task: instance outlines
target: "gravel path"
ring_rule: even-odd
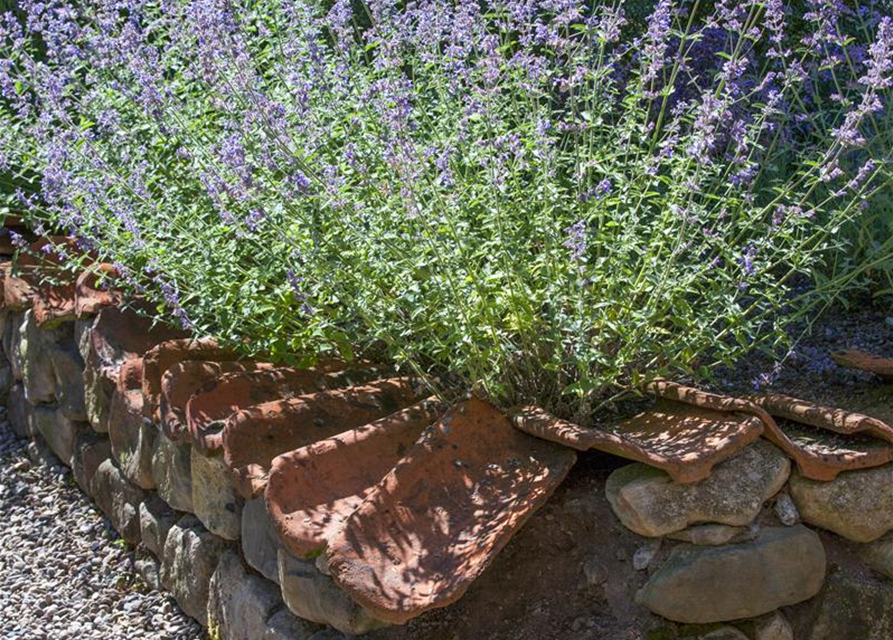
[[[36,448],[12,434],[4,408],[0,406],[0,640],[142,640],[197,640],[205,637],[197,624],[181,612],[170,597],[145,587],[134,570],[133,555],[102,515],[76,486],[70,471],[54,459],[50,463],[35,454]]]

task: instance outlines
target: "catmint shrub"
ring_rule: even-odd
[[[19,11],[0,18],[0,161],[8,174],[31,176],[37,191],[19,193],[25,217],[82,238],[100,258],[115,263],[129,286],[159,303],[159,316],[258,354],[284,361],[329,353],[391,361],[426,376],[446,395],[478,387],[500,402],[534,401],[579,420],[612,393],[657,375],[701,372],[756,348],[782,345],[785,326],[859,280],[859,264],[829,278],[850,248],[846,232],[889,196],[893,21],[879,2],[748,0],[656,0],[643,15],[628,16],[620,1],[516,0],[507,2],[299,0],[19,0]]]

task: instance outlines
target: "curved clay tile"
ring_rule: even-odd
[[[104,307],[120,305],[123,299],[122,293],[111,286],[111,284],[117,276],[117,271],[111,264],[101,263],[91,266],[79,275],[76,281],[75,288],[75,313],[78,318],[82,318],[95,315]]]
[[[893,382],[893,359],[878,356],[856,350],[843,350],[831,354],[832,359],[840,366],[864,371],[873,373],[886,382]]]
[[[423,390],[416,380],[404,377],[377,381],[361,386],[314,393],[289,400],[269,402],[238,411],[227,420],[223,432],[224,460],[233,475],[237,491],[246,499],[259,496],[265,487],[272,460],[279,455],[366,424],[406,407],[421,397]]]
[[[444,412],[445,406],[434,398],[429,398],[379,420],[277,457],[273,461],[265,494],[267,511],[286,548],[294,555],[304,558],[321,551],[342,526],[347,517],[359,506],[377,484],[411,448],[423,431]]]
[[[225,421],[238,410],[280,399],[284,400],[316,391],[317,384],[324,375],[312,370],[288,368],[275,369],[224,374],[208,382],[191,396],[186,406],[186,419],[192,444],[200,452],[207,455],[217,451],[222,447],[222,432]]]
[[[143,373],[144,416],[157,423],[161,422],[160,407],[161,387],[162,377],[167,370],[175,364],[185,361],[196,360],[219,362],[236,360],[237,356],[231,349],[220,347],[214,338],[203,338],[199,339],[183,338],[160,343],[150,349],[144,356]]]
[[[510,411],[514,425],[525,433],[579,450],[597,449],[665,470],[677,482],[695,482],[708,477],[714,465],[734,455],[759,438],[763,430],[762,410],[736,398],[727,397],[664,381],[658,381],[648,387],[658,398],[657,404],[631,418],[604,428],[586,428],[560,419],[535,406],[520,407]]]
[[[90,398],[88,411],[93,428],[100,432],[108,432],[108,413],[112,396],[116,387],[119,369],[125,361],[141,356],[157,343],[182,336],[182,332],[159,325],[153,326],[151,320],[131,310],[114,307],[106,307],[99,312],[92,325],[85,360],[84,381]]]
[[[158,344],[184,337],[184,331],[153,323],[152,319],[140,314],[133,310],[114,307],[106,307],[99,312],[92,326],[90,337],[90,350],[104,364],[120,363],[127,359],[137,356],[142,356]]]
[[[325,390],[357,385],[381,378],[381,367],[370,367],[360,369],[351,369],[329,373],[315,369],[299,369],[288,367],[224,374],[209,382],[193,394],[186,406],[186,418],[193,446],[201,453],[207,455],[222,448],[222,430],[225,422],[235,411],[275,400],[287,400],[298,396]]]
[[[251,361],[236,361],[214,362],[202,360],[187,360],[173,365],[163,374],[159,404],[162,431],[166,437],[176,441],[191,441],[186,419],[186,406],[192,395],[206,384],[221,375],[269,368],[273,365]]]
[[[790,420],[845,435],[860,433],[889,442],[893,445],[893,427],[880,419],[863,414],[815,404],[799,399],[779,394],[766,394],[753,397],[753,401],[763,407],[770,415]]]
[[[33,300],[33,311],[35,321],[39,327],[49,328],[55,325],[75,318],[75,287],[74,283],[51,285],[44,283],[38,287]]]
[[[20,253],[12,263],[5,275],[4,290],[4,307],[13,310],[20,310],[32,307],[39,294],[51,298],[54,286],[44,283],[44,276],[60,278],[63,284],[72,279],[70,274],[65,273],[61,268],[63,261],[51,248],[59,245],[64,251],[80,253],[74,239],[58,236],[52,236],[39,239],[28,246],[28,250]],[[64,296],[56,296],[56,300],[49,304],[56,304],[64,311]],[[71,309],[73,314],[73,292],[72,290]],[[48,315],[54,311],[51,307],[47,311]]]
[[[329,542],[327,553],[329,569],[336,583],[378,619],[401,624],[428,610],[446,606],[459,599],[533,513],[546,502],[574,464],[577,455],[571,450],[522,433],[497,409],[483,400],[472,399],[458,404],[423,433],[415,445],[373,489]]]
[[[881,466],[893,460],[893,428],[881,420],[865,415],[813,404],[806,401],[777,394],[753,397],[754,402],[758,404],[774,417],[781,418],[780,423],[772,419],[766,426],[765,437],[778,446],[796,462],[801,475],[807,478],[820,481],[830,481],[843,471]]]

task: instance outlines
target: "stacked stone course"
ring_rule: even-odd
[[[5,264],[0,319],[0,396],[18,436],[43,439],[128,543],[136,546],[137,566],[147,584],[170,591],[185,612],[209,629],[213,638],[237,640],[319,640],[381,629],[455,602],[562,481],[582,450],[594,448],[637,460],[610,475],[605,496],[622,525],[644,538],[633,564],[651,572],[636,601],[671,622],[713,626],[697,638],[792,639],[791,627],[778,609],[817,598],[810,640],[893,639],[893,586],[882,581],[859,582],[830,572],[819,528],[859,544],[858,556],[879,575],[893,580],[893,431],[884,420],[779,397],[736,400],[660,381],[650,388],[660,401],[638,416],[600,432],[559,421],[535,406],[503,412],[475,397],[447,408],[416,381],[367,364],[349,368],[330,362],[305,371],[242,359],[208,339],[191,340],[180,332],[152,325],[98,274],[115,277],[109,265],[95,265],[75,281],[44,283],[40,274],[60,275],[52,261]],[[884,405],[872,413],[893,415],[893,392]]]

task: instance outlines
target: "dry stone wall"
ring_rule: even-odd
[[[136,546],[139,570],[149,585],[166,590],[218,640],[317,640],[376,631],[455,602],[562,481],[581,450],[596,448],[640,461],[616,470],[607,481],[606,498],[619,522],[644,539],[633,561],[637,570],[653,569],[636,602],[671,622],[714,626],[701,638],[791,639],[793,631],[778,609],[812,600],[816,617],[808,640],[893,639],[893,585],[883,579],[860,582],[832,574],[819,530],[856,543],[859,558],[878,575],[893,580],[893,431],[882,421],[783,399],[737,400],[661,382],[652,389],[661,401],[642,414],[598,434],[555,419],[534,406],[503,413],[478,398],[445,407],[416,382],[378,367],[326,363],[308,372],[240,359],[211,340],[191,340],[177,331],[151,325],[115,291],[101,288],[93,274],[48,291],[33,273],[6,265],[0,316],[0,398],[19,437],[43,439],[128,543]],[[828,427],[838,440],[805,439],[798,417],[817,429]],[[842,631],[843,625],[865,629],[865,636]]]

